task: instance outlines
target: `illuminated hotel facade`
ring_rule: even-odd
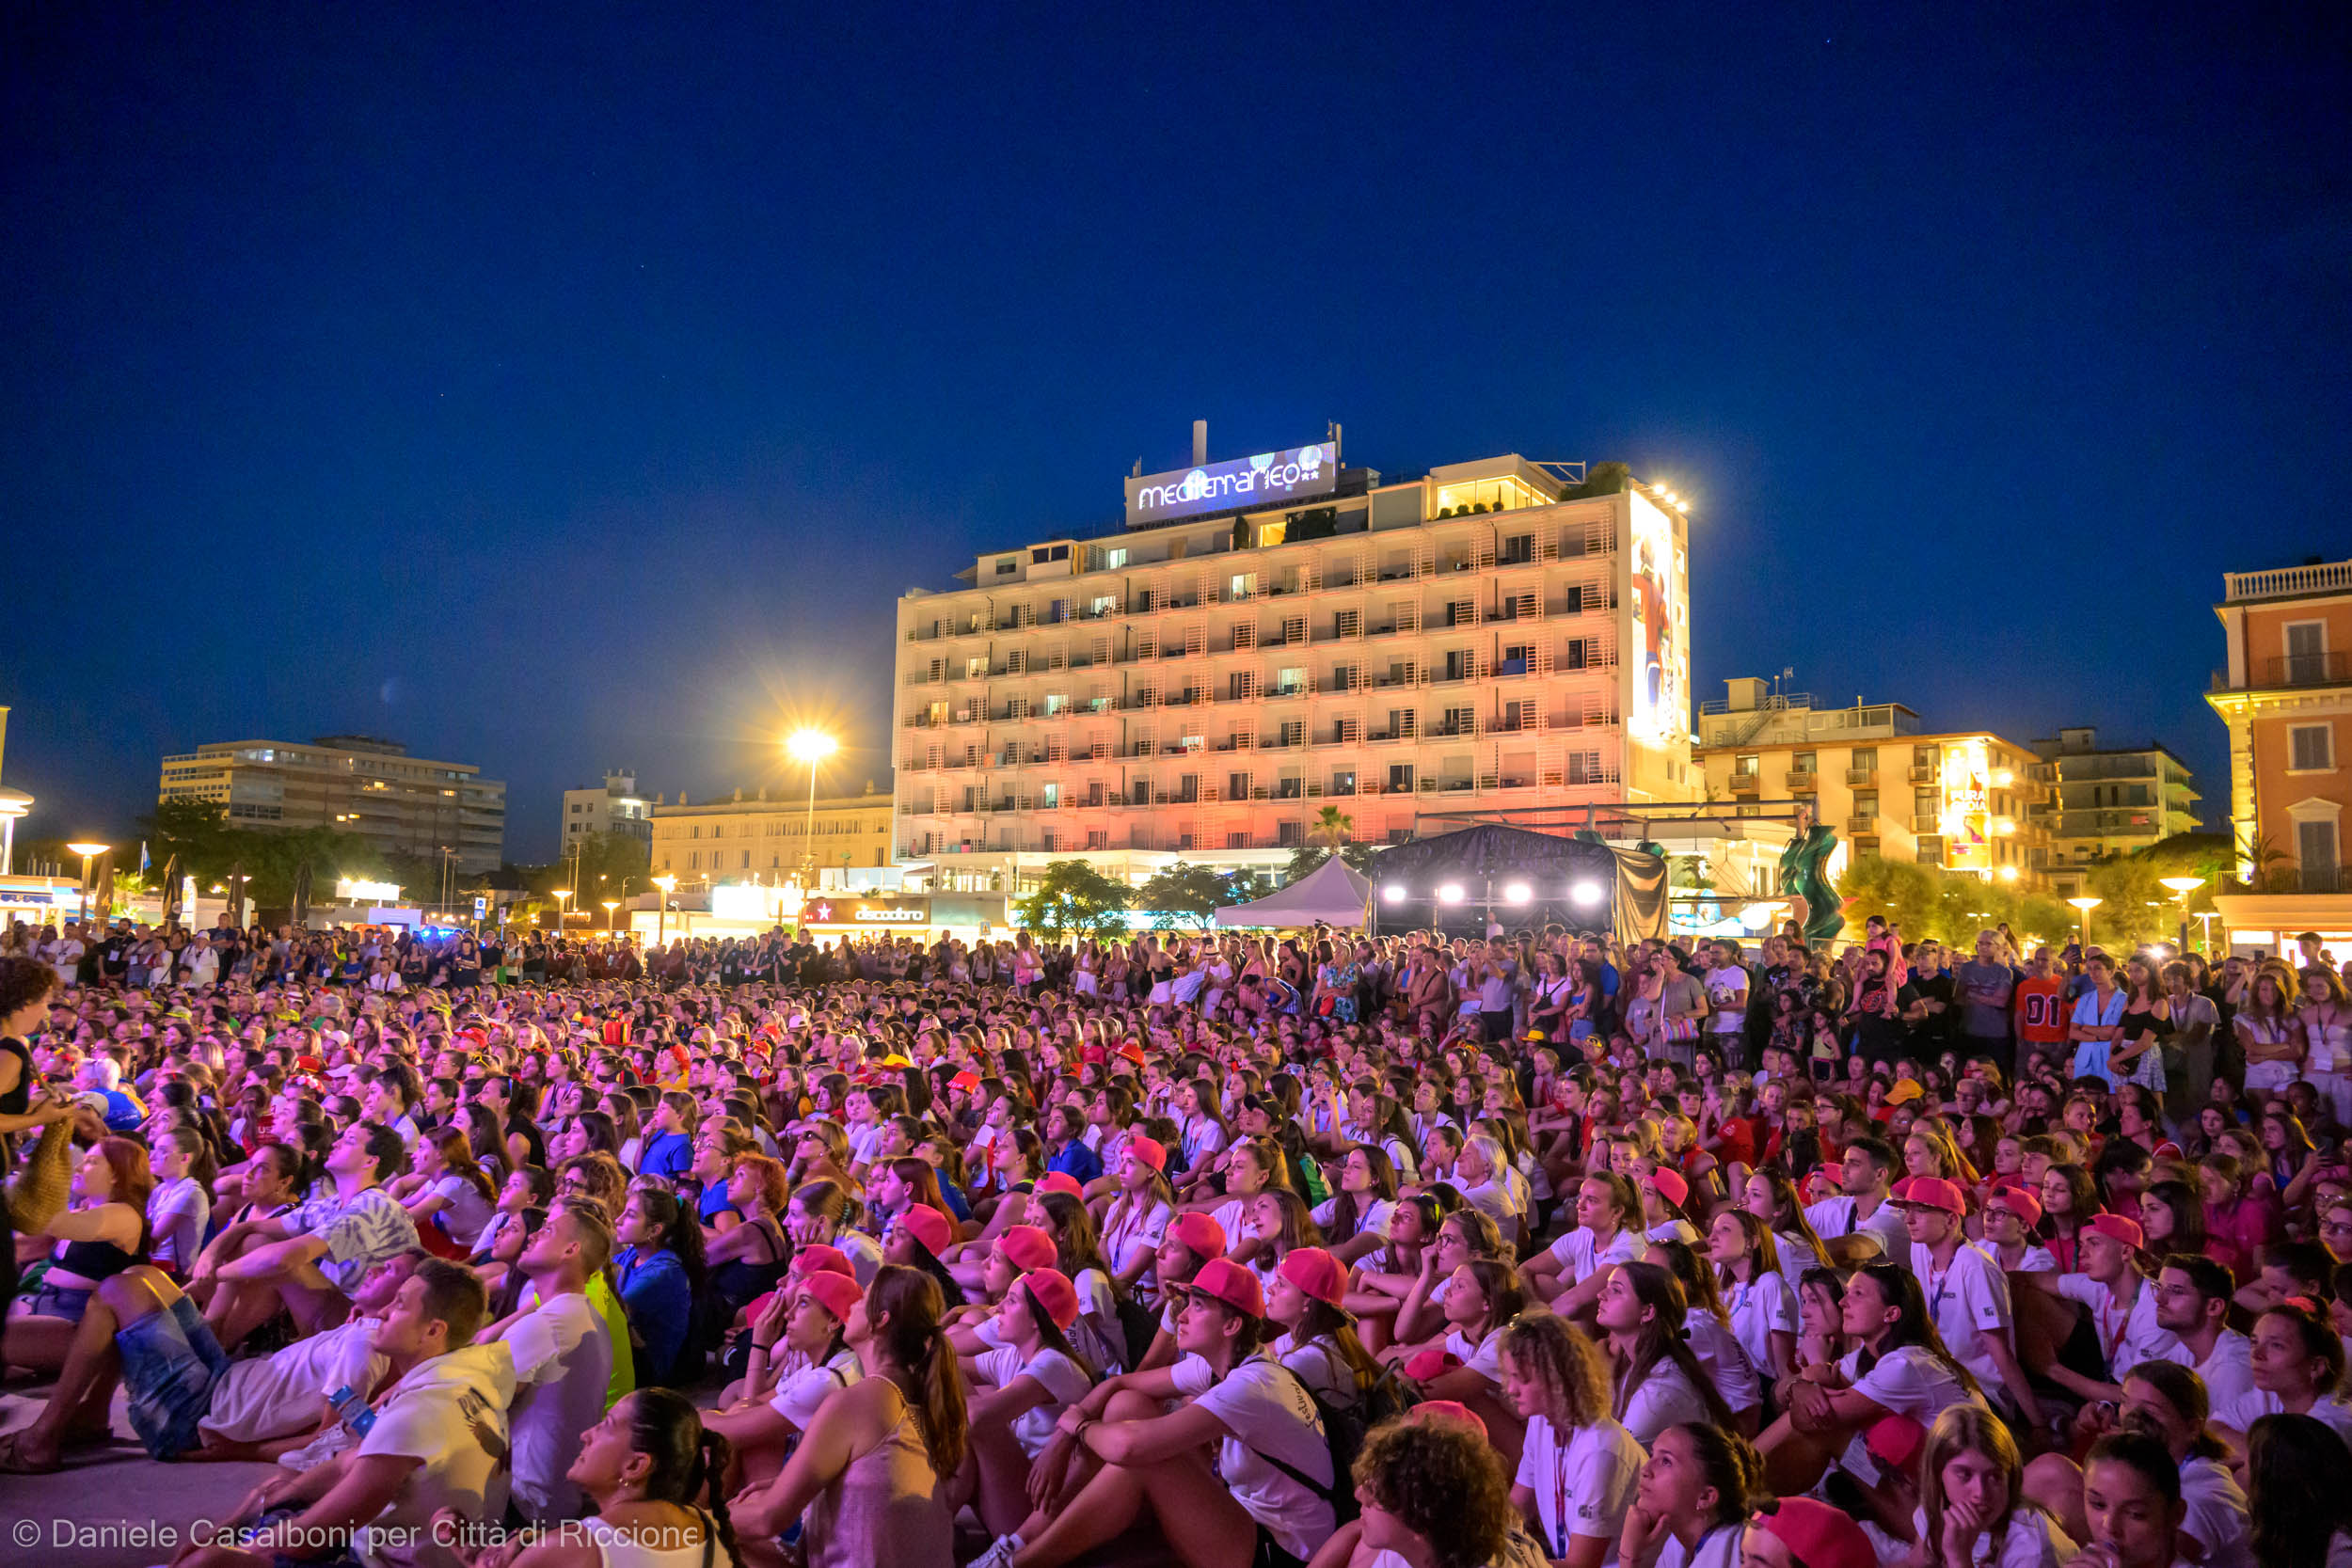
[[[200,744],[194,752],[165,756],[160,770],[158,801],[193,800],[218,806],[231,828],[276,833],[323,828],[364,837],[382,851],[431,859],[447,854],[461,875],[498,870],[502,861],[506,784],[482,777],[478,766],[412,757],[402,743],[372,736],[344,735],[300,742],[255,739]]]
[[[1921,735],[1917,713],[1897,702],[1822,709],[1809,694],[1774,693],[1763,679],[1729,680],[1729,696],[1702,705],[1697,757],[1710,800],[1730,800],[1735,816],[1774,816],[1802,804],[1836,832],[1844,851],[1966,872],[2037,892],[2051,889],[2048,768],[2031,748],[1983,731]]]
[[[897,607],[894,713],[896,857],[936,887],[1021,891],[1051,858],[1079,858],[1136,880],[1177,859],[1221,867],[1282,866],[1328,806],[1346,812],[1358,842],[1403,841],[1428,812],[1697,799],[1700,783],[1691,762],[1687,517],[1667,492],[1631,482],[1610,494],[1580,496],[1582,468],[1504,454],[1399,479],[1340,466],[1335,442],[1211,466],[1198,429],[1193,468],[1128,482],[1127,527],[1109,537],[1057,535],[978,557],[949,592],[910,591]]]

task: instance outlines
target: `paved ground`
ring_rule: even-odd
[[[118,1398],[114,1422],[121,1445],[76,1452],[61,1473],[41,1477],[0,1476],[0,1562],[44,1568],[129,1568],[167,1561],[198,1520],[227,1513],[272,1466],[261,1465],[162,1465],[151,1462],[132,1437]],[[13,1430],[30,1422],[41,1403],[40,1394],[0,1394],[0,1430]],[[151,1534],[144,1544],[129,1531],[174,1529],[174,1544],[167,1546]]]

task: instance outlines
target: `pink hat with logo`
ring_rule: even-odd
[[[1178,1215],[1168,1226],[1167,1234],[1202,1259],[1217,1259],[1225,1255],[1229,1243],[1223,1228],[1214,1217],[1199,1211]]]
[[[1265,1311],[1263,1291],[1256,1276],[1246,1267],[1228,1259],[1220,1257],[1209,1259],[1186,1287],[1196,1294],[1206,1294],[1250,1317],[1263,1319]]]
[[[1294,1249],[1283,1257],[1277,1271],[1280,1276],[1311,1298],[1337,1307],[1344,1301],[1348,1271],[1331,1253],[1320,1247],[1301,1247]]]
[[[1659,1194],[1671,1204],[1678,1207],[1687,1201],[1690,1190],[1688,1180],[1675,1169],[1661,1167],[1653,1174],[1652,1182]]]
[[[953,1227],[948,1218],[937,1210],[923,1204],[917,1204],[898,1216],[897,1221],[927,1250],[936,1257],[953,1243]]]
[[[1066,1331],[1074,1323],[1079,1314],[1078,1297],[1072,1281],[1056,1268],[1047,1267],[1031,1270],[1024,1275],[1022,1282],[1037,1304],[1058,1329]]]
[[[1898,1207],[1914,1207],[1942,1212],[1956,1215],[1964,1214],[1967,1209],[1964,1195],[1957,1184],[1946,1179],[1931,1177],[1908,1178],[1896,1185],[1891,1199]]]
[[[1014,1269],[1023,1273],[1054,1265],[1057,1257],[1057,1252],[1050,1234],[1034,1226],[1020,1225],[1010,1227],[999,1236],[995,1244]]]
[[[1126,1153],[1154,1170],[1165,1172],[1168,1155],[1165,1146],[1153,1138],[1139,1134],[1130,1138],[1126,1146]]]

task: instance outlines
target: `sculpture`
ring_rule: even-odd
[[[1792,916],[1807,944],[1817,944],[1834,939],[1843,928],[1842,904],[1823,867],[1837,843],[1834,830],[1824,824],[1816,823],[1803,829],[1780,856],[1779,867],[1781,893],[1794,905]]]

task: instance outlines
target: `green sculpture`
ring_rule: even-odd
[[[1835,832],[1828,825],[1816,823],[1801,832],[1783,852],[1779,863],[1781,892],[1794,906],[1792,916],[1808,944],[1818,944],[1835,938],[1843,928],[1842,903],[1825,871],[1824,864],[1837,844]]]

